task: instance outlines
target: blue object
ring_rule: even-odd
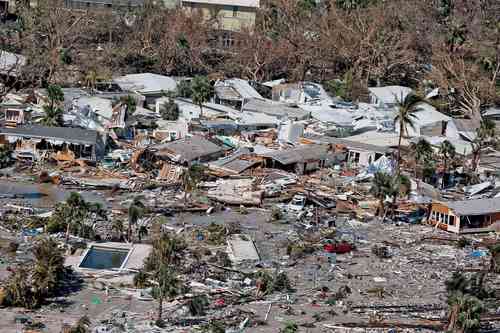
[[[472,257],[481,257],[486,256],[486,251],[480,250],[475,250],[477,251],[473,251],[471,254]]]

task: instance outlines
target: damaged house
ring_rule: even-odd
[[[143,96],[146,105],[155,105],[157,99],[163,97],[168,92],[175,92],[177,85],[177,81],[170,77],[157,74],[147,73],[141,73],[139,74],[131,74],[120,77],[114,79],[114,83],[118,85],[122,91],[126,91]]]
[[[402,86],[385,86],[383,87],[372,87],[368,88],[369,92],[370,103],[384,108],[392,108],[397,106],[398,101],[404,100],[408,94],[410,94],[413,90],[410,88]]]
[[[263,97],[250,85],[248,81],[236,78],[221,81],[217,81],[214,86],[215,94],[215,103],[231,106],[239,110],[241,109],[242,105],[251,99],[263,99]]]
[[[346,151],[346,162],[351,165],[356,166],[364,167],[369,165],[376,161],[383,156],[389,155],[393,150],[389,147],[385,147],[366,143],[331,137],[317,137],[307,138],[314,142],[323,143],[327,143],[335,146],[335,151]]]
[[[282,121],[287,120],[305,120],[310,118],[310,112],[301,109],[296,107],[291,107],[285,104],[269,100],[257,99],[252,99],[242,106],[242,113],[252,113],[261,115],[265,115],[272,120],[277,124]]]
[[[329,152],[329,147],[326,145],[316,145],[310,144],[289,149],[270,152],[261,154],[266,160],[266,167],[282,169],[286,171],[291,171],[300,174],[319,169],[325,166]]]
[[[0,144],[6,144],[12,146],[14,152],[14,156],[19,159],[37,160],[51,157],[49,153],[55,153],[63,151],[73,153],[75,158],[79,158],[94,161],[102,158],[104,154],[105,145],[100,135],[95,131],[87,130],[76,128],[37,126],[33,125],[13,128],[0,127]]]
[[[309,103],[313,101],[318,101],[322,99],[328,99],[328,95],[325,91],[321,85],[315,83],[309,82],[300,82],[296,83],[285,83],[276,85],[272,87],[272,99],[275,101],[294,104],[300,104]]]
[[[262,158],[256,157],[252,150],[245,147],[239,148],[230,155],[209,163],[208,165],[210,169],[222,175],[237,175],[243,173],[244,171],[254,167],[262,163]]]
[[[155,155],[161,159],[165,159],[185,165],[197,162],[200,163],[216,159],[224,155],[224,148],[200,136],[193,136],[189,137],[186,137],[182,139],[158,145],[153,147],[156,151]]]
[[[489,232],[494,230],[500,228],[500,198],[490,198],[488,199],[483,199],[460,201],[436,202],[432,203],[428,220],[429,224],[435,225],[441,229],[459,234],[466,233]]]

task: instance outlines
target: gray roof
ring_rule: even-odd
[[[200,136],[193,136],[159,145],[153,147],[158,150],[157,155],[160,156],[175,157],[172,159],[190,162],[202,157],[222,152],[223,148],[216,144]]]
[[[305,162],[313,160],[322,160],[326,159],[327,151],[329,146],[323,145],[311,145],[306,145],[297,147],[290,149],[277,151],[263,154],[262,156],[270,158],[284,165],[289,165],[294,163]]]
[[[260,162],[251,159],[249,160],[241,159],[242,156],[247,155],[252,153],[248,148],[242,147],[244,148],[238,148],[234,153],[229,156],[225,157],[210,163],[209,165],[214,167],[224,169],[238,174],[242,172],[256,164]]]
[[[299,108],[291,107],[285,104],[269,100],[259,99],[251,99],[243,105],[242,110],[243,111],[262,113],[280,118],[295,118],[299,120],[306,119],[310,117],[310,112],[305,111]]]
[[[0,127],[0,135],[5,135],[17,137],[42,139],[62,141],[70,143],[80,144],[95,145],[98,140],[98,132],[90,130],[86,130],[78,128],[62,127],[50,127],[35,125],[29,125],[31,126],[26,126],[11,128]]]
[[[314,136],[306,138],[320,143],[325,143],[339,145],[344,145],[349,149],[375,152],[383,154],[390,152],[392,150],[389,148],[371,144],[353,141],[347,140],[340,138],[331,137],[327,136]]]
[[[483,199],[460,201],[456,201],[444,202],[444,204],[450,208],[454,213],[461,216],[470,215],[479,215],[495,213],[500,213],[500,198],[491,198],[487,199]]]
[[[256,98],[260,99],[264,98],[248,83],[248,81],[236,78],[225,80],[216,83],[214,88],[216,93],[219,98],[227,100],[236,100]]]
[[[479,121],[477,121],[470,119],[454,119],[452,120],[456,127],[458,131],[468,132],[472,132],[476,130],[480,125]]]

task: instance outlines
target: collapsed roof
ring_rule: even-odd
[[[318,160],[322,160],[326,159],[328,149],[328,145],[321,145],[311,144],[289,149],[276,151],[262,154],[262,156],[270,158],[284,165],[288,165],[296,163]]]
[[[222,147],[200,136],[193,136],[182,139],[155,146],[154,147],[157,151],[156,155],[166,157],[177,162],[181,162],[181,163],[194,161],[202,158],[208,156],[221,153],[225,150]]]

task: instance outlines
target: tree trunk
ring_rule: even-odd
[[[65,239],[65,243],[68,244],[70,232],[70,223],[67,223],[66,234]]]
[[[128,220],[127,240],[130,242],[131,240],[132,231],[131,227],[132,225],[130,217]]]
[[[444,190],[445,184],[445,180],[447,169],[447,160],[448,159],[444,158],[443,165],[444,170],[443,171],[442,187]]]
[[[447,330],[452,331],[454,331],[456,328],[457,324],[458,316],[460,309],[458,305],[456,304],[450,308],[450,312],[448,318]]]
[[[201,102],[199,106],[200,108],[200,116],[199,117],[200,119],[203,118],[203,108]]]
[[[384,205],[384,199],[380,199],[379,202],[379,214],[377,215],[382,216],[384,215],[385,208]]]
[[[187,190],[187,186],[185,186],[184,189],[184,197],[183,201],[184,199],[184,205],[186,209],[187,206],[187,194],[188,194]]]
[[[400,119],[400,130],[398,142],[397,160],[396,169],[396,174],[398,177],[400,173],[400,169],[401,151],[401,145],[403,133],[403,129],[402,122]]]
[[[163,302],[163,297],[162,295],[159,299],[158,311],[158,315],[157,319],[158,321],[162,320],[162,314],[163,310],[162,306]]]
[[[472,166],[472,170],[474,173],[478,170],[477,169],[479,163],[480,153],[480,149],[477,149],[479,150],[473,152]]]

